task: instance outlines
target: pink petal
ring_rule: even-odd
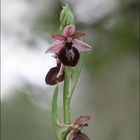
[[[77,33],[71,35],[72,39],[77,39],[81,37],[86,35],[86,34],[81,32],[77,32]]]
[[[73,46],[77,48],[79,51],[79,52],[90,51],[91,50],[91,46],[79,40],[75,39],[74,41],[73,39]]]
[[[59,52],[64,46],[64,42],[62,41],[56,41],[52,43],[46,51],[45,53],[49,53],[47,52],[54,53],[59,53]]]
[[[77,126],[83,125],[84,127],[84,123],[85,125],[87,121],[90,120],[91,117],[89,116],[80,116],[74,123],[74,125],[79,125]]]
[[[54,38],[61,41],[66,41],[68,39],[64,36],[59,34],[54,34],[56,35],[52,35],[52,38]]]
[[[64,30],[64,34],[67,38],[68,37],[73,34],[74,30],[74,26],[73,25],[69,25],[65,27]]]

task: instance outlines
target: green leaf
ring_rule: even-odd
[[[74,91],[77,83],[82,69],[84,64],[84,54],[81,53],[80,55],[80,59],[77,65],[75,70],[72,71],[74,71],[71,75],[71,86],[70,97],[72,97]]]
[[[59,131],[58,122],[58,109],[57,105],[58,95],[58,85],[56,85],[53,95],[52,104],[52,119],[53,129],[55,132],[56,136],[58,140],[62,140],[61,135]]]

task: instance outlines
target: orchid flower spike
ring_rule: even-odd
[[[77,39],[79,38],[86,35],[85,33],[80,32],[74,33],[74,27],[73,25],[69,25],[64,28],[64,35],[56,34],[51,37],[57,40],[53,42],[47,50],[46,53],[48,53],[48,52],[57,54],[59,59],[61,62],[62,63],[66,66],[75,66],[78,62],[80,56],[80,52],[89,51],[91,50],[91,47],[87,44]]]

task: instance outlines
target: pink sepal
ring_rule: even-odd
[[[74,26],[73,25],[69,25],[65,27],[64,30],[64,36],[68,37],[74,33]]]
[[[77,33],[76,33],[72,35],[71,36],[73,40],[76,39],[80,38],[81,37],[87,35],[85,33],[79,32]]]
[[[68,39],[64,36],[59,34],[56,34],[52,35],[52,38],[62,41],[66,41]]]
[[[62,41],[54,41],[49,47],[46,51],[45,53],[51,52],[49,53],[59,53],[59,52],[64,46],[64,42]]]
[[[73,39],[73,46],[79,50],[79,52],[90,51],[91,50],[91,46],[79,40],[75,39],[74,41]]]

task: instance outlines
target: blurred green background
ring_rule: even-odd
[[[47,72],[51,66],[51,61],[54,65],[56,64],[43,53],[51,41],[52,43],[51,34],[57,33],[60,24],[59,21],[59,14],[61,10],[61,6],[67,2],[69,3],[74,14],[75,15],[77,30],[88,33],[84,40],[93,47],[92,51],[86,54],[85,65],[80,77],[79,81],[72,99],[72,104],[71,108],[72,120],[74,120],[81,115],[89,115],[93,118],[89,121],[89,126],[82,131],[89,136],[91,140],[138,140],[139,130],[139,67],[138,52],[139,48],[138,36],[139,22],[138,15],[139,1],[135,0],[120,0],[116,1],[110,0],[89,0],[85,1],[79,0],[76,1],[72,0],[65,1],[53,0],[27,0],[2,0],[2,44],[1,61],[2,65],[1,94],[1,140],[56,140],[52,129],[51,120],[51,100],[54,87],[50,87],[45,85],[44,79]],[[60,94],[59,104],[60,114],[60,120],[62,120],[62,94]],[[18,60],[23,55],[23,61]],[[27,58],[24,54],[30,53]]]

